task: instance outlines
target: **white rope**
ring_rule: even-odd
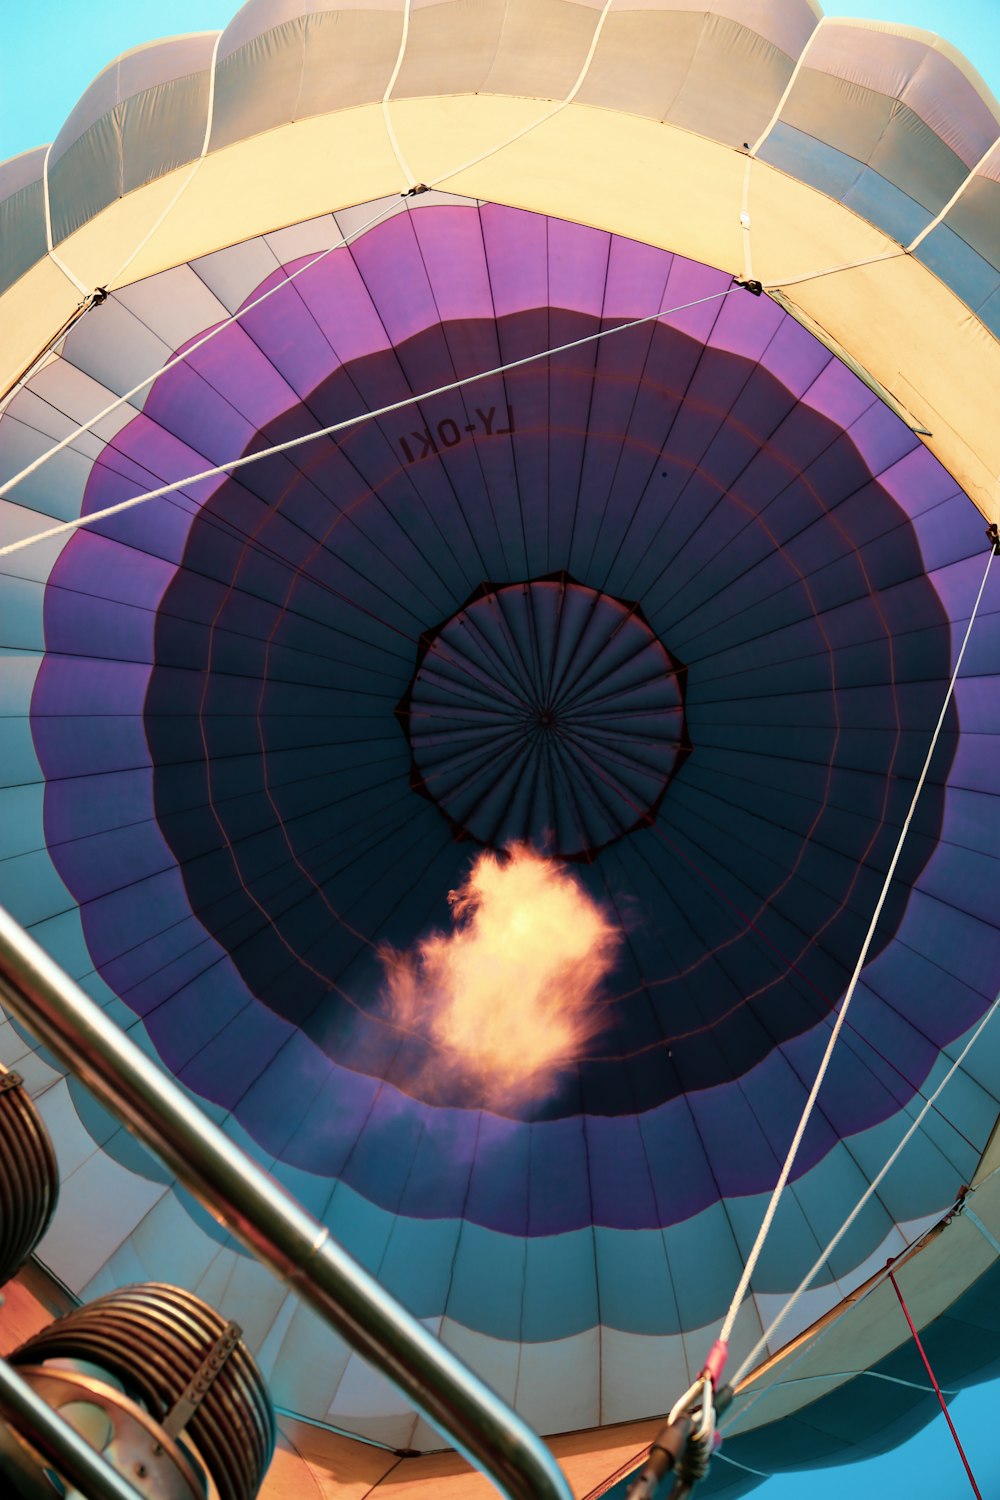
[[[1,547],[0,557],[8,556],[32,545],[95,523],[148,501],[297,448],[303,445],[382,417],[486,379],[502,376],[510,371],[587,345],[616,334],[727,296],[739,287],[731,286],[723,290],[623,323],[456,380],[376,409],[367,410],[351,417],[161,486],[95,512],[78,517]]]
[[[748,155],[745,165],[743,183],[740,219],[742,240],[743,262],[743,277],[745,281],[753,280],[752,248],[750,231],[751,227],[751,221],[749,204],[750,180],[752,157]]]
[[[924,227],[906,247],[907,252],[912,254],[929,234],[933,232],[950,212],[970,184],[976,180],[1000,145],[1000,136],[989,147],[935,217]]]
[[[775,1333],[795,1306],[876,1191],[903,1151],[946,1086],[959,1068],[1000,1005],[1000,994],[994,1000],[958,1056],[953,1062],[939,1085],[929,1097],[892,1153],[836,1233],[823,1250],[811,1268],[749,1353],[742,1362],[732,1378],[732,1385],[737,1385],[769,1345]]]
[[[587,55],[576,80],[565,98],[531,122],[517,130],[506,140],[469,159],[435,179],[432,185],[438,185],[481,163],[501,150],[506,149],[558,115],[575,99],[585,81],[607,17],[614,0],[605,0]]]
[[[54,250],[53,241],[48,174],[52,143],[47,148],[43,163],[42,181],[43,185],[43,208],[47,255],[53,263],[81,293],[85,298],[90,296],[90,291]]]
[[[411,0],[404,0],[402,32],[396,60],[381,101],[383,117],[386,130],[396,160],[410,188],[416,186],[416,180],[400,146],[392,121],[390,109],[391,95],[403,63],[408,40],[411,4]]]
[[[866,934],[835,1023],[769,1203],[720,1332],[720,1341],[727,1344],[738,1313],[769,1232],[816,1100],[845,1020],[870,948],[930,765],[954,690],[959,671],[984,592],[994,553],[991,545],[982,580],[916,786]],[[826,1258],[825,1251],[802,1287],[785,1306],[771,1329],[782,1320]],[[900,1146],[860,1203],[866,1202],[898,1153]],[[922,1119],[935,1093],[917,1119]],[[846,1229],[846,1224],[833,1242],[834,1246]]]
[[[799,73],[812,46],[827,18],[822,15],[807,40],[795,63],[792,71],[768,121],[754,143],[748,149],[743,178],[741,209],[740,216],[744,281],[753,280],[752,248],[751,244],[750,183],[752,164],[780,117],[789,96],[797,81]]]
[[[216,36],[209,73],[209,88],[206,111],[206,122],[200,154],[191,165],[185,178],[147,232],[108,280],[107,285],[116,284],[124,273],[153,237],[191,184],[207,156],[214,119],[217,62],[219,47],[223,34],[221,30]]]
[[[777,102],[770,118],[757,138],[750,150],[750,157],[756,157],[781,115],[807,57],[820,31],[829,18],[824,14],[819,19],[814,29],[811,33],[797,59],[783,91]]]
[[[7,497],[14,488],[80,437],[88,433],[102,420],[130,401],[160,377],[178,366],[227,328],[239,322],[243,317],[290,284],[336,250],[344,247],[396,209],[398,202],[394,199],[376,215],[350,234],[315,255],[295,271],[209,330],[201,337],[106,406],[85,422],[78,426],[31,462],[0,487],[0,498]]]
[[[826,1319],[814,1335],[798,1347],[796,1353],[780,1366],[778,1378],[767,1385],[758,1386],[738,1408],[731,1408],[720,1424],[720,1431],[727,1432],[738,1421],[742,1422],[747,1413],[761,1400],[774,1391],[812,1379],[827,1378],[823,1376],[791,1376],[793,1372],[838,1325],[837,1318]],[[901,1256],[897,1257],[867,1282],[863,1290],[856,1296],[848,1310],[856,1314],[858,1309],[887,1282],[890,1268],[900,1262]],[[941,1226],[939,1222],[925,1231],[901,1253],[907,1256],[920,1249],[925,1242],[940,1232]],[[747,1376],[746,1361],[739,1371],[740,1380]],[[1000,1169],[992,1171],[980,1186],[992,1179]],[[979,1028],[980,1033],[989,1017],[990,1011]],[[962,1218],[968,1214],[967,1206],[962,1208]],[[1000,994],[993,1005],[1000,1006]]]
[[[338,249],[345,247],[396,209],[398,200],[393,199],[378,214],[347,236],[318,254],[284,280],[215,326],[203,336],[49,448],[0,487],[0,498],[7,497],[15,487],[81,436],[91,431],[95,425],[127,403],[161,376],[182,363],[220,333]],[[608,13],[615,0],[605,0],[587,55],[575,82],[564,99],[507,138],[431,180],[427,186],[433,188],[505,149],[551,119],[573,101],[586,78]],[[392,140],[391,123],[387,114],[389,97],[402,63],[407,34],[410,0],[406,1],[403,35],[395,67],[383,98],[383,108]],[[202,158],[209,142],[214,105],[215,63],[214,53],[208,116]],[[147,241],[188,185],[189,177],[150,233],[112,280],[117,278]],[[416,185],[398,149],[397,157],[412,185]],[[51,254],[51,232],[48,226],[47,177],[45,183],[46,222]],[[7,402],[26,381],[24,376],[6,396]],[[87,289],[77,283],[85,294]]]
[[[904,257],[906,253],[902,247],[895,244],[888,249],[854,261],[844,262],[788,277],[771,277],[763,284],[766,291],[777,290],[810,282],[826,277]]]

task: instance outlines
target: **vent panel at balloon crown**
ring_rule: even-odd
[[[441,809],[458,836],[502,849],[516,840],[565,858],[589,860],[623,834],[652,825],[670,779],[688,751],[683,712],[683,670],[647,625],[637,604],[620,601],[560,574],[498,588],[484,583],[455,615],[421,638],[419,665],[396,712],[406,731],[412,751],[411,785]]]

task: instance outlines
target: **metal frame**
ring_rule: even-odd
[[[553,1455],[525,1421],[415,1318],[330,1237],[329,1231],[208,1119],[174,1079],[127,1037],[6,911],[0,908],[0,998],[33,1035],[176,1174],[177,1178],[261,1261],[296,1290],[348,1343],[405,1392],[416,1408],[511,1500],[572,1500],[572,1492]]]
[[[0,1358],[0,1417],[6,1418],[11,1428],[24,1436],[53,1467],[81,1493],[99,1500],[143,1500],[133,1486],[56,1411],[4,1360]]]

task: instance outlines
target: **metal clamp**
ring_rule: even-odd
[[[185,1428],[210,1390],[242,1336],[242,1328],[230,1321],[192,1378],[183,1394],[169,1412],[161,1425],[169,1437],[176,1438]]]

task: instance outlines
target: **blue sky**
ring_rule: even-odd
[[[65,117],[89,82],[114,55],[159,36],[222,28],[237,8],[234,0],[159,0],[148,6],[133,0],[7,0],[4,18],[4,43],[0,56],[0,160],[53,139]],[[972,1494],[941,1416],[914,1439],[886,1457],[806,1476],[775,1478],[755,1493],[767,1500],[841,1500],[869,1500],[931,1493],[943,1500]],[[935,31],[952,42],[971,59],[995,94],[1000,95],[1000,0],[830,0],[828,13],[907,23]],[[953,1402],[951,1410],[984,1496],[1000,1494],[1000,1445],[996,1438],[996,1411],[1000,1382],[966,1391]]]

